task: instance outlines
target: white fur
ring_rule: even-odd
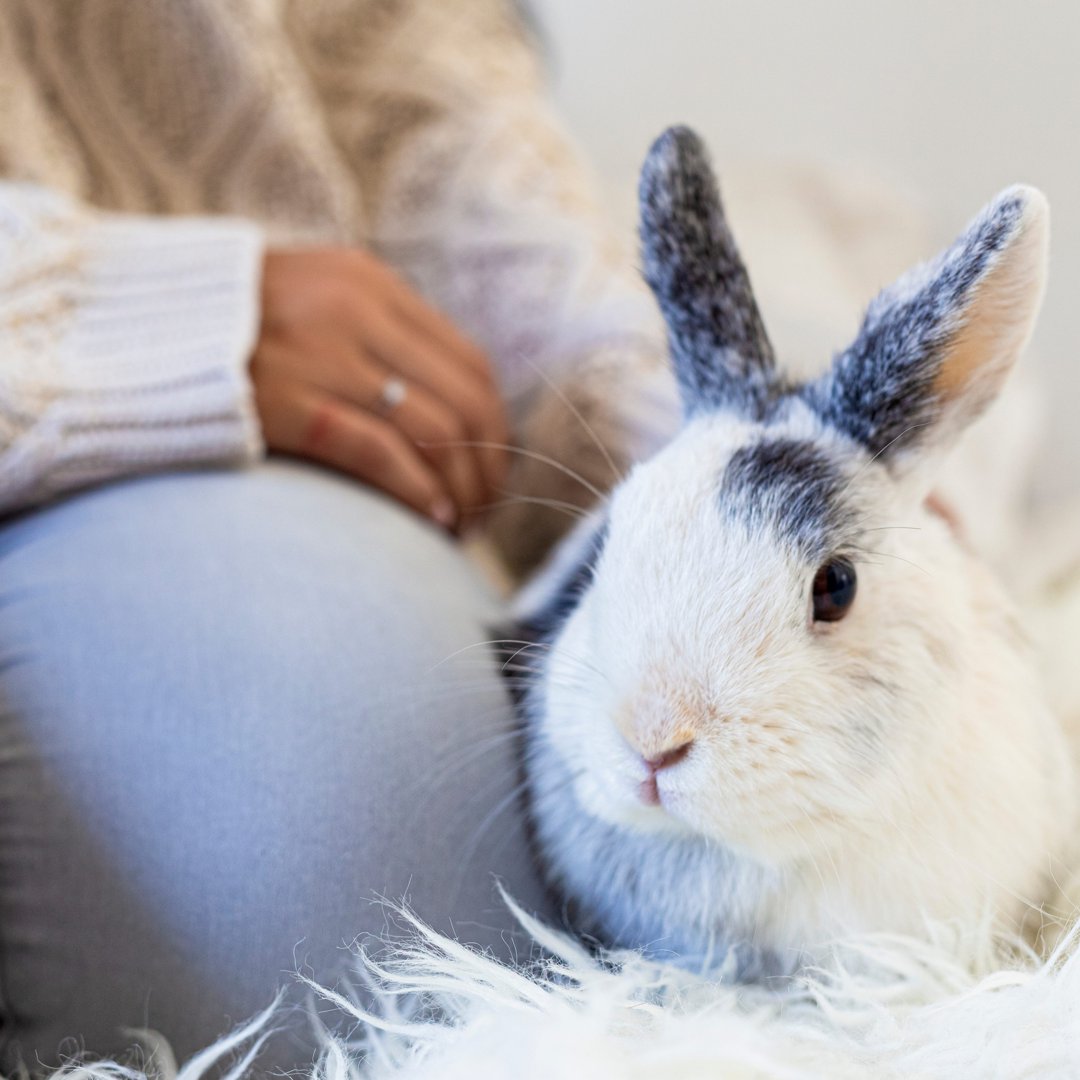
[[[828,429],[799,401],[765,425],[720,412],[693,421],[655,458],[637,467],[611,496],[606,540],[590,587],[553,643],[533,706],[531,772],[537,833],[553,875],[570,896],[582,901],[602,938],[623,944],[666,947],[696,958],[739,941],[789,961],[841,933],[880,931],[918,933],[926,919],[992,920],[1014,930],[1053,893],[1053,880],[1073,867],[1072,836],[1077,818],[1076,767],[1060,722],[1043,701],[1040,675],[1013,606],[987,569],[922,502],[941,451],[995,391],[1026,341],[1042,294],[1046,204],[1036,192],[1008,249],[999,257],[962,317],[953,394],[927,450],[893,472]],[[814,573],[784,540],[726,519],[718,503],[719,478],[734,451],[764,436],[811,441],[845,464],[846,496],[858,510],[858,594],[850,615],[836,624],[811,623],[808,584]],[[638,789],[649,774],[644,760],[692,739],[691,754],[658,776],[662,807],[643,805]],[[546,581],[564,576],[559,555]],[[963,352],[973,339],[996,347]]]
[[[1061,857],[1074,806],[1071,762],[1060,727],[1040,701],[1040,688],[1009,603],[987,572],[956,545],[942,521],[866,476],[852,480],[870,488],[867,527],[902,525],[867,534],[877,555],[861,565],[858,601],[848,619],[817,631],[790,617],[804,571],[777,546],[748,549],[743,534],[716,529],[715,475],[746,433],[728,419],[703,421],[633,475],[613,502],[611,533],[593,589],[570,619],[548,662],[541,738],[578,778],[572,785],[580,811],[631,830],[656,830],[658,845],[681,832],[707,837],[772,873],[736,904],[754,908],[754,925],[739,927],[772,947],[805,946],[844,930],[916,930],[924,915],[977,917],[986,903],[1016,919],[1046,892],[1044,878],[1054,856]],[[573,894],[599,889],[592,853],[578,850],[580,835],[540,798],[540,823],[547,848]],[[641,807],[636,789],[647,773],[640,755],[651,756],[672,740],[671,723],[683,724],[696,739],[694,755],[658,778],[667,809]],[[853,713],[882,719],[880,744],[860,747],[846,736]],[[852,682],[851,671],[866,667],[901,687],[898,702]],[[712,925],[706,893],[678,900],[699,933]],[[928,648],[950,655],[949,672],[928,674]],[[619,713],[630,714],[635,748],[619,729]],[[659,916],[649,936],[671,932]]]

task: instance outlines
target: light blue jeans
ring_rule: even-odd
[[[149,1025],[166,1034],[182,1059],[262,1007],[299,967],[331,985],[349,963],[348,943],[387,924],[376,897],[401,898],[439,928],[506,954],[521,944],[493,885],[498,876],[525,907],[544,913],[544,894],[529,857],[515,788],[519,781],[509,704],[485,641],[498,606],[452,543],[413,515],[355,484],[298,464],[272,462],[248,472],[163,475],[92,491],[0,526],[0,987],[5,1061],[56,1062],[58,1051],[114,1052],[128,1042],[118,1028]],[[299,1015],[261,1059],[266,1067],[301,1065],[311,1057],[311,1034]]]

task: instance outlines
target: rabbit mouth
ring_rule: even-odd
[[[649,781],[636,778],[603,775],[599,770],[585,770],[578,776],[574,786],[576,799],[584,810],[605,823],[639,831],[687,834],[695,831],[678,814],[679,796],[664,790],[661,782],[655,797],[645,797],[641,789]]]

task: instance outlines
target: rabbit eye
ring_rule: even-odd
[[[815,576],[812,589],[813,615],[815,621],[837,621],[846,615],[855,597],[857,581],[855,567],[847,558],[838,557],[830,560],[821,566]]]

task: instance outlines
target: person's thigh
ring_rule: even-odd
[[[542,889],[531,865],[514,790],[518,781],[509,705],[484,640],[497,609],[469,565],[437,531],[375,494],[299,465],[272,463],[247,473],[189,474],[146,479],[92,492],[0,527],[0,980],[7,1055],[54,1062],[61,1038],[76,1035],[90,1052],[111,1052],[125,1041],[117,1028],[148,1025],[163,1032],[183,1057],[263,1006],[298,967],[333,982],[355,937],[384,928],[385,912],[371,898],[406,896],[419,915],[460,938],[506,950],[513,925],[493,886],[498,876],[527,908],[542,909]],[[301,1025],[270,1054],[274,1064],[299,1064],[311,1050]]]

